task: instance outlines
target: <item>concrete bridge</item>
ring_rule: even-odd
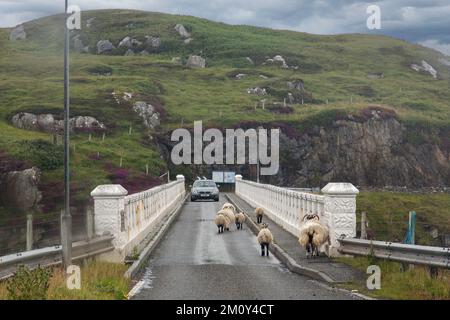
[[[236,176],[236,193],[222,194],[219,202],[187,202],[184,177],[179,175],[177,181],[140,193],[128,196],[126,190],[118,185],[101,185],[92,192],[95,204],[95,228],[97,235],[112,235],[115,249],[111,252],[101,254],[100,259],[119,262],[128,261],[132,264],[128,275],[138,282],[132,293],[134,299],[360,299],[361,297],[346,291],[333,288],[334,284],[363,276],[343,264],[337,263],[329,258],[339,254],[337,238],[343,234],[353,237],[356,229],[355,200],[358,190],[350,184],[330,184],[323,189],[321,195],[304,193],[244,180],[241,176]],[[306,260],[304,250],[297,244],[297,232],[301,217],[306,213],[318,213],[330,230],[331,243],[323,256],[312,260]],[[230,232],[219,235],[213,219],[225,201],[232,202],[247,215],[248,221],[243,230],[238,230],[233,226]],[[275,243],[270,257],[261,257],[256,235],[257,227],[252,213],[255,206],[262,206],[267,213],[266,221],[273,233]]]

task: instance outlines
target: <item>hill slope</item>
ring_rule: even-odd
[[[71,104],[73,116],[91,116],[106,125],[106,131],[80,130],[73,134],[73,188],[77,203],[84,204],[91,189],[97,184],[111,182],[120,183],[132,191],[158,183],[158,179],[148,177],[145,173],[148,164],[150,176],[157,177],[172,166],[161,156],[168,143],[168,133],[181,125],[191,127],[194,120],[203,120],[205,126],[227,127],[256,125],[281,126],[285,134],[284,147],[292,143],[297,148],[311,149],[313,155],[307,159],[308,168],[301,167],[302,158],[296,158],[297,149],[284,157],[280,174],[269,181],[284,184],[322,184],[330,179],[343,179],[362,184],[407,183],[419,171],[425,172],[419,184],[448,184],[447,173],[439,173],[448,161],[450,114],[450,69],[443,55],[430,49],[384,36],[354,35],[322,36],[245,26],[233,26],[192,17],[124,10],[83,11],[82,30],[73,32],[70,42],[73,48],[77,35],[83,46],[90,46],[86,53],[71,52]],[[62,83],[63,17],[58,15],[25,23],[26,40],[9,41],[10,29],[0,29],[0,150],[6,159],[18,159],[27,162],[28,166],[51,162],[58,156],[62,146],[55,146],[52,154],[35,152],[37,139],[52,141],[52,134],[15,128],[10,121],[19,111],[40,114],[52,113],[57,118],[61,116],[63,96]],[[388,153],[388,157],[361,159],[357,156],[348,158],[359,163],[341,170],[340,164],[328,159],[333,169],[317,166],[327,149],[302,144],[302,135],[306,133],[311,141],[336,121],[353,122],[355,117],[364,122],[374,120],[367,107],[375,104],[381,114],[388,114],[401,124],[387,134],[407,134],[399,141],[388,137],[382,140],[395,141],[385,149],[369,148],[360,150]],[[41,187],[48,210],[56,210],[61,201],[58,182],[62,177],[61,162],[55,161],[55,165],[45,168]],[[145,101],[158,109],[162,125],[148,129],[133,108],[136,101]],[[190,55],[200,55],[206,59],[207,68],[189,68],[171,61],[177,56],[184,63]],[[381,175],[399,171],[390,179],[378,179],[368,176],[359,181],[349,174],[354,166],[362,168],[356,173],[375,171]],[[418,145],[433,145],[411,156],[418,161],[412,162],[407,159],[408,150],[397,151],[406,142]],[[320,140],[334,147],[333,158],[342,157],[347,149],[340,149],[340,143],[328,142],[343,133],[326,130],[331,137]],[[133,49],[135,55],[124,56],[128,48],[117,46],[127,35],[139,42]],[[423,59],[437,71],[437,80],[426,72],[413,71],[411,64],[421,65]],[[108,40],[117,48],[105,54],[97,54],[98,40]],[[187,41],[175,29],[176,24],[184,24],[192,39]],[[191,176],[206,168],[177,168],[171,169]],[[266,96],[250,95],[247,90],[254,87],[266,88]],[[281,54],[289,68],[266,61]],[[147,36],[160,39],[159,47],[146,44]],[[388,170],[379,164],[396,159]],[[300,89],[287,87],[287,82],[304,86]],[[361,125],[364,133],[376,127]],[[384,78],[377,78],[377,73],[383,73]],[[263,110],[261,99],[266,99]],[[285,98],[289,106],[283,107]],[[243,73],[241,80],[235,77]]]

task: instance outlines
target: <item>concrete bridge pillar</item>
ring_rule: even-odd
[[[98,185],[91,193],[91,195],[94,199],[94,213],[95,211],[94,221],[95,235],[102,235],[107,233],[112,234],[115,238],[114,242],[117,242],[119,238],[119,234],[121,230],[121,215],[124,210],[124,198],[129,192],[120,185]]]
[[[342,235],[352,238],[356,236],[356,197],[359,192],[357,188],[350,183],[329,183],[320,191],[325,195],[324,212],[323,220],[328,226],[330,234],[330,239],[331,245],[328,254],[330,256],[339,256],[337,249],[340,243],[336,240]]]

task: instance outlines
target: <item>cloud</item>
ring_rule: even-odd
[[[427,43],[439,50],[446,50],[450,42],[450,4],[448,0],[384,0],[371,2],[356,0],[211,0],[95,0],[71,0],[70,3],[79,5],[82,10],[113,8],[133,9],[191,15],[232,24],[244,24],[299,31],[318,34],[363,33],[385,34],[413,42],[422,43]],[[10,27],[35,18],[63,12],[63,1],[47,0],[0,0],[0,27]],[[367,30],[366,23],[368,16],[366,9],[369,4],[378,4],[381,9],[382,29],[377,31]]]
[[[441,52],[449,56],[450,56],[450,43],[446,44],[439,41],[435,39],[429,39],[418,43],[420,44],[427,47],[432,48]]]

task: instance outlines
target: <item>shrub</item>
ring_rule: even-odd
[[[104,65],[99,65],[88,68],[87,70],[89,73],[94,74],[104,75],[111,74],[113,73],[113,69],[111,67]]]
[[[8,298],[12,300],[46,300],[47,294],[49,287],[49,281],[52,273],[48,270],[44,269],[39,266],[35,269],[31,270],[24,266],[20,266],[12,278],[8,280],[7,286]]]
[[[43,140],[28,140],[21,142],[21,151],[18,157],[29,160],[34,164],[43,170],[51,170],[56,169],[63,165],[64,161],[64,154],[63,147],[54,145],[47,141]]]

